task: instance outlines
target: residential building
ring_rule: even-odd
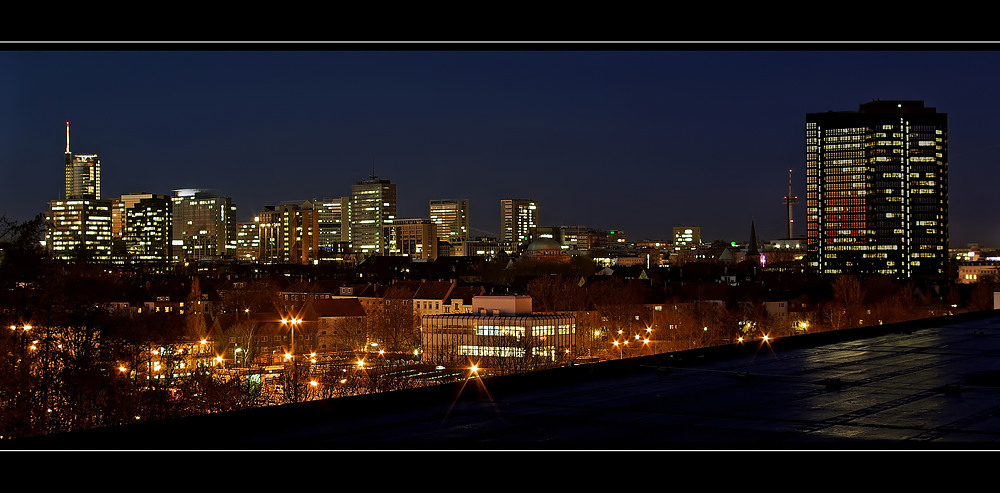
[[[860,105],[859,111],[834,111],[806,114],[807,214],[807,236],[808,264],[811,271],[822,274],[879,274],[901,278],[945,276],[948,257],[948,156],[947,115],[925,106],[923,101],[875,101]]]

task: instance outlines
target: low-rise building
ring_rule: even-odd
[[[421,318],[421,345],[423,361],[443,365],[459,365],[476,364],[481,367],[518,369],[553,364],[572,356],[575,343],[575,318],[572,314],[554,313],[531,313],[531,298],[527,296],[475,296],[473,300],[472,313],[428,315]]]

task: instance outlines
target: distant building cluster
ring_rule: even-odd
[[[699,225],[675,226],[669,240],[630,241],[624,232],[577,225],[543,226],[539,219],[540,204],[532,199],[502,199],[499,233],[480,232],[471,228],[469,199],[430,199],[426,218],[398,216],[396,184],[373,174],[351,186],[349,195],[281,202],[257,212],[251,222],[237,222],[233,200],[206,189],[175,189],[172,196],[138,192],[105,200],[101,195],[101,163],[97,154],[72,154],[67,121],[63,198],[50,201],[46,245],[55,259],[121,264],[166,264],[217,260],[267,264],[358,263],[371,256],[405,256],[428,262],[442,256],[520,257],[542,262],[564,262],[583,254],[600,266],[631,265],[657,266],[701,262],[742,262],[750,256],[764,268],[799,270],[825,275],[849,274],[880,274],[898,278],[946,276],[949,257],[947,115],[925,106],[922,101],[874,101],[861,105],[859,110],[806,114],[806,183],[807,231],[803,237],[792,238],[792,206],[798,203],[789,177],[787,237],[760,243],[754,233],[748,242],[705,242]]]

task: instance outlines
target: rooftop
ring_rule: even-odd
[[[17,442],[29,448],[277,449],[388,450],[440,449],[661,450],[690,449],[1000,449],[1000,312],[986,312],[787,338],[777,341],[578,365],[506,377],[472,379],[458,384],[282,406],[137,425],[123,429],[82,432]]]

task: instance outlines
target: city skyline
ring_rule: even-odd
[[[471,228],[494,231],[498,226],[502,198],[530,197],[539,203],[541,226],[578,225],[625,231],[630,240],[670,238],[673,226],[699,225],[704,239],[745,240],[752,220],[763,242],[785,236],[788,169],[793,169],[793,193],[805,197],[805,114],[855,107],[872,99],[919,100],[950,116],[951,247],[1000,244],[997,222],[983,206],[1000,174],[991,163],[995,99],[990,92],[1000,54],[992,51],[717,51],[674,51],[663,45],[647,51],[372,51],[344,50],[256,52],[246,51],[0,51],[0,95],[10,117],[0,123],[0,144],[6,149],[2,211],[10,219],[23,220],[45,211],[48,201],[61,197],[59,150],[66,120],[73,125],[73,151],[101,156],[103,196],[143,193],[166,194],[181,188],[212,188],[233,199],[239,221],[247,221],[265,206],[283,201],[346,196],[353,184],[373,173],[398,185],[398,217],[426,217],[429,199],[469,198]],[[89,67],[95,78],[77,77],[69,84],[54,77],[59,71],[81,72]],[[804,234],[805,206],[795,207],[796,236]],[[931,59],[934,70],[900,70]]]

